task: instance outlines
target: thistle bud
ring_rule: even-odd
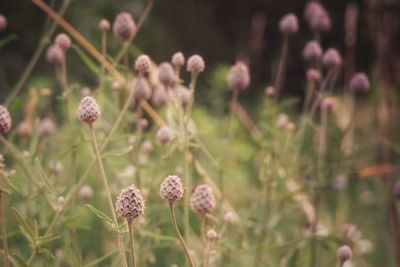
[[[327,68],[337,68],[341,66],[342,64],[342,58],[338,51],[337,50],[333,48],[329,48],[324,54],[322,59],[323,65]]]
[[[135,69],[140,72],[142,73],[146,73],[150,71],[151,63],[151,61],[148,55],[141,55],[136,59],[135,64]]]
[[[174,137],[174,135],[171,129],[167,126],[164,126],[160,128],[159,129],[157,132],[156,137],[160,144],[164,145],[172,141]]]
[[[171,64],[167,62],[162,62],[158,67],[158,75],[159,81],[167,87],[173,87],[176,83],[176,79],[175,74],[173,68]]]
[[[315,82],[316,82],[320,81],[321,77],[320,71],[316,69],[308,69],[306,73],[306,77],[308,81]]]
[[[297,16],[291,13],[286,15],[280,20],[279,27],[280,32],[285,35],[293,35],[297,33],[299,29],[298,21]]]
[[[216,204],[215,203],[215,198],[211,187],[205,184],[196,187],[191,195],[190,204],[191,209],[197,213],[203,216],[208,213],[211,213],[214,209]]]
[[[60,33],[62,34],[58,34],[55,39],[55,44],[57,45],[65,52],[70,48],[71,42],[70,38],[64,33]]]
[[[185,87],[181,86],[180,91],[180,96],[181,104],[184,109],[187,108],[191,100],[191,94],[190,90]]]
[[[60,65],[64,62],[64,53],[60,46],[54,44],[50,46],[49,46],[46,52],[46,59],[49,63],[53,64]]]
[[[131,90],[135,90],[134,93],[134,99],[138,102],[143,101],[141,100],[146,100],[150,99],[152,92],[152,90],[149,83],[146,79],[138,79],[135,81],[131,81],[130,84]]]
[[[215,230],[213,229],[209,229],[207,232],[207,239],[212,242],[216,240],[217,240],[218,236]]]
[[[118,197],[115,205],[117,213],[122,217],[126,219],[129,224],[136,218],[144,214],[145,204],[144,200],[140,191],[135,186],[134,184],[123,189],[120,193]]]
[[[321,101],[320,106],[321,110],[328,113],[334,111],[336,107],[336,100],[332,97],[326,97]]]
[[[89,96],[85,96],[81,101],[78,108],[77,113],[79,119],[90,126],[101,116],[101,112],[100,108],[93,97]]]
[[[89,185],[84,185],[80,188],[79,192],[79,196],[83,201],[87,201],[90,200],[93,196],[93,190],[91,186]]]
[[[131,14],[127,12],[120,12],[116,17],[114,21],[113,28],[114,35],[118,38],[123,39],[121,40],[127,41],[131,38],[136,30],[136,26]]]
[[[175,68],[180,69],[185,63],[185,58],[182,52],[175,52],[177,53],[173,54],[171,61],[172,64]]]
[[[187,71],[193,74],[193,75],[197,75],[205,70],[205,63],[202,57],[198,55],[193,55],[188,59],[187,64]]]
[[[309,26],[311,30],[312,31],[318,33],[323,33],[328,32],[331,28],[331,20],[329,15],[327,11],[323,8],[316,8],[310,17],[309,21]]]
[[[342,245],[344,246],[339,247],[337,251],[337,257],[340,263],[342,264],[351,259],[353,254],[352,255],[352,251],[350,247],[346,245]]]
[[[5,16],[4,15],[0,15],[0,32],[5,30],[7,27],[7,20]]]
[[[27,137],[31,135],[32,133],[32,124],[28,121],[22,121],[18,126],[18,134],[22,137]]]
[[[175,175],[168,175],[161,184],[159,193],[162,199],[166,200],[170,203],[174,203],[174,202],[183,198],[184,188],[182,183],[181,178]]]
[[[322,49],[320,45],[317,41],[312,40],[312,41],[307,42],[303,50],[303,57],[306,61],[311,62],[315,62],[319,61],[323,53]]]
[[[228,74],[227,79],[227,83],[228,85],[232,90],[239,91],[245,90],[249,85],[250,83],[250,76],[248,67],[245,63],[241,62],[237,62],[236,64],[232,66]]]
[[[99,23],[99,29],[104,32],[109,31],[110,29],[110,22],[108,20],[104,19],[102,19]]]
[[[349,84],[349,88],[352,93],[360,93],[365,92],[369,90],[370,84],[369,80],[366,74],[361,72],[354,74],[351,79]]]
[[[152,102],[155,106],[159,106],[160,107],[165,106],[168,102],[168,96],[166,92],[163,88],[159,88],[155,90],[152,96]]]
[[[12,124],[12,120],[8,110],[5,106],[1,105],[0,106],[0,134],[6,134],[10,129]]]

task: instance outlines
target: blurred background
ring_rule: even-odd
[[[211,86],[208,82],[212,78],[212,74],[222,66],[232,64],[237,58],[244,59],[250,63],[252,78],[252,88],[242,96],[253,103],[272,79],[282,42],[282,38],[277,26],[282,16],[292,11],[300,18],[300,31],[291,40],[287,76],[284,88],[284,94],[302,96],[305,85],[305,64],[300,55],[305,43],[313,37],[303,18],[303,11],[306,1],[292,0],[271,1],[265,0],[204,0],[200,1],[188,0],[177,0],[171,1],[157,0],[152,11],[135,41],[135,46],[158,62],[167,61],[175,51],[181,50],[186,55],[197,53],[205,57],[207,65],[207,78],[202,79],[203,85],[201,101],[207,103],[207,96]],[[323,36],[322,41],[323,48],[334,47],[344,54],[346,50],[345,37],[345,26],[346,8],[351,2],[359,7],[356,49],[354,66],[358,70],[369,72],[373,71],[372,67],[377,61],[377,45],[379,26],[384,28],[391,33],[385,42],[393,43],[393,49],[388,57],[397,63],[399,56],[399,19],[400,5],[398,0],[368,0],[342,1],[321,1],[330,14],[332,22],[332,30]],[[1,33],[0,38],[6,35],[15,34],[17,38],[0,51],[0,92],[2,99],[15,84],[21,72],[33,53],[40,39],[40,35],[46,18],[45,14],[29,1],[0,1],[0,11],[8,17],[9,23],[7,31]],[[127,10],[133,13],[137,22],[147,3],[147,0],[113,1],[106,0],[88,1],[72,0],[66,14],[65,18],[99,48],[100,34],[97,23],[103,18],[113,21],[116,13]],[[89,86],[95,85],[96,78],[83,68],[78,72],[71,72],[71,78]],[[52,69],[42,58],[34,71],[33,78],[51,77]],[[79,65],[81,60],[75,55],[69,55],[71,64]],[[395,29],[389,29],[385,26],[381,26],[381,19],[390,16],[387,23]],[[120,43],[111,42],[111,54],[118,50]],[[59,6],[59,0],[54,5]]]

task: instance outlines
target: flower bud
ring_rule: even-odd
[[[171,61],[172,64],[175,68],[180,69],[185,63],[185,58],[182,52],[175,52],[177,53],[173,54]]]
[[[135,64],[135,69],[140,72],[142,73],[146,73],[150,71],[151,63],[151,61],[148,55],[141,55],[136,59]]]
[[[266,93],[267,97],[272,98],[275,96],[276,92],[274,87],[272,86],[267,86],[265,89],[265,95]]]
[[[60,65],[64,62],[64,53],[60,46],[56,45],[58,44],[54,44],[50,46],[49,46],[46,52],[46,59],[49,63],[53,64]]]
[[[60,33],[62,34],[58,34],[55,39],[55,44],[57,45],[65,52],[70,48],[71,42],[70,38],[64,33]]]
[[[209,229],[207,232],[207,239],[212,242],[216,240],[217,240],[218,236],[215,230],[213,229]]]
[[[187,71],[193,74],[193,75],[197,75],[205,70],[205,63],[202,57],[198,55],[193,55],[188,59],[187,64]]]
[[[297,33],[299,29],[298,21],[297,16],[291,13],[289,13],[282,18],[279,23],[279,29],[282,34],[289,35],[293,35]]]
[[[157,132],[156,137],[160,144],[164,145],[172,141],[174,137],[174,135],[171,129],[167,126],[164,126],[160,128],[159,129]]]
[[[169,87],[173,87],[176,83],[176,79],[175,74],[173,68],[171,64],[167,62],[162,62],[158,67],[158,76],[159,80],[164,86]]]
[[[101,116],[101,112],[100,108],[93,97],[89,96],[85,96],[81,101],[78,108],[77,113],[79,119],[90,126]]]
[[[369,90],[370,84],[369,80],[366,74],[361,72],[354,74],[351,79],[349,84],[349,88],[352,93],[360,93],[365,92]]]
[[[7,27],[7,20],[5,16],[4,15],[0,15],[0,32],[5,30]]]
[[[336,106],[336,100],[332,97],[326,97],[321,101],[320,106],[321,110],[325,112],[329,113],[335,110]]]
[[[168,102],[168,96],[166,92],[163,88],[157,88],[153,93],[152,98],[152,102],[155,106],[159,106],[160,107],[165,106]]]
[[[135,186],[134,184],[123,189],[120,193],[115,204],[117,213],[128,221],[129,225],[134,219],[144,214],[145,204],[143,197],[140,191]]]
[[[136,26],[131,14],[127,12],[120,12],[116,17],[114,21],[113,28],[114,35],[118,38],[123,39],[121,40],[127,41],[131,38],[136,30]]]
[[[315,82],[316,82],[320,81],[321,77],[320,71],[316,69],[308,69],[306,73],[306,77],[308,81]]]
[[[84,185],[80,188],[79,192],[79,196],[83,201],[87,201],[90,200],[93,196],[93,190],[91,186],[89,185]]]
[[[236,64],[232,66],[228,74],[227,79],[227,83],[228,85],[232,90],[239,91],[245,90],[249,86],[250,82],[250,76],[248,67],[245,63],[241,62],[237,62]]]
[[[322,49],[320,45],[317,41],[312,40],[312,41],[307,42],[303,50],[303,57],[306,61],[311,62],[315,62],[319,61],[323,53]]]
[[[0,106],[0,134],[6,134],[10,129],[12,124],[12,120],[8,110],[5,106],[1,105]]]
[[[346,245],[342,245],[344,246],[339,247],[337,251],[337,256],[340,263],[342,264],[347,261],[351,259],[352,257],[352,251],[350,247]]]
[[[203,216],[213,211],[215,207],[215,198],[211,187],[205,184],[196,187],[191,195],[190,204],[191,209],[197,213]]]
[[[100,30],[105,32],[110,30],[110,22],[108,20],[104,19],[102,19],[99,23],[99,28]]]
[[[184,190],[183,184],[182,183],[181,178],[175,175],[168,175],[161,184],[159,193],[162,199],[166,200],[170,203],[174,203],[174,202],[183,198]]]
[[[337,68],[341,66],[342,64],[342,58],[338,51],[337,50],[333,48],[329,48],[324,54],[322,59],[323,65],[327,68]]]

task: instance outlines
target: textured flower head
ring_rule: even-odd
[[[215,199],[212,188],[209,186],[205,184],[196,187],[193,192],[191,196],[190,203],[191,209],[197,213],[203,216],[208,213],[210,213],[214,210],[216,203],[215,204]]]
[[[64,52],[68,50],[70,48],[71,42],[71,41],[68,35],[64,33],[60,33],[62,34],[58,34],[55,39],[55,44],[59,46]]]
[[[244,63],[239,61],[234,65],[231,68],[228,74],[227,79],[227,83],[229,87],[233,90],[235,90],[239,91],[244,90],[249,86],[250,82],[250,75],[249,70],[247,64]]]
[[[99,23],[99,29],[102,31],[109,31],[110,29],[110,22],[108,20],[104,19],[102,19]]]
[[[314,32],[318,33],[322,33],[327,32],[331,29],[331,19],[328,13],[323,7],[318,7],[320,8],[314,8],[316,9],[312,12],[310,17],[308,21],[310,29]]]
[[[146,73],[150,71],[151,63],[151,61],[148,55],[141,55],[136,59],[135,64],[135,69],[140,72],[142,73]]]
[[[174,137],[174,135],[171,129],[167,126],[160,127],[156,134],[156,137],[160,144],[164,145],[172,141]]]
[[[5,106],[1,105],[0,106],[0,134],[6,134],[10,129],[12,124],[12,120],[8,110]]]
[[[365,92],[369,90],[370,84],[369,80],[366,74],[361,72],[354,74],[351,79],[349,84],[349,88],[352,93],[360,93]]]
[[[93,97],[89,96],[85,96],[81,101],[78,108],[77,113],[79,119],[89,125],[91,125],[101,116],[101,112],[100,108]]]
[[[344,246],[339,247],[337,251],[337,255],[338,259],[340,262],[342,264],[347,261],[351,259],[353,254],[352,255],[352,251],[350,247],[346,245],[342,245]]]
[[[201,56],[196,54],[197,55],[193,55],[188,59],[187,64],[187,71],[193,74],[193,75],[197,75],[205,70],[205,63],[202,57]]]
[[[313,40],[308,42],[307,42],[303,50],[303,57],[306,61],[310,62],[314,62],[319,61],[323,53],[322,49],[319,43],[319,42]]]
[[[299,29],[299,26],[297,16],[291,13],[287,14],[280,20],[279,26],[279,29],[282,34],[289,35],[293,35],[297,33]]]
[[[158,67],[158,76],[159,80],[164,86],[169,87],[173,87],[176,83],[176,79],[175,75],[174,70],[171,64],[167,62],[162,62]]]
[[[324,54],[322,59],[323,65],[327,68],[337,68],[341,66],[342,64],[342,58],[338,51],[337,50],[333,48],[329,48]]]
[[[127,12],[120,12],[116,17],[114,21],[113,28],[114,35],[118,38],[119,38],[125,41],[129,40],[133,35],[136,30],[136,25],[133,19],[131,14]]]
[[[50,63],[60,65],[64,62],[65,58],[64,57],[64,53],[62,49],[59,45],[55,44],[54,44],[50,46],[49,46],[46,52],[46,60]]]
[[[178,200],[180,200],[183,196],[184,192],[184,188],[182,183],[181,178],[175,175],[168,175],[161,184],[159,193],[161,197],[162,198],[167,201],[171,203],[173,203]]]
[[[135,90],[134,93],[134,97],[137,102],[139,102],[143,100],[147,100],[150,99],[152,92],[152,90],[149,83],[146,79],[139,79],[135,81],[131,81],[130,84],[131,90]]]
[[[176,68],[181,68],[185,63],[185,58],[182,52],[178,52],[174,53],[171,59],[171,61],[172,65]]]
[[[135,187],[135,185],[131,185],[123,189],[120,193],[115,204],[116,210],[119,215],[124,218],[130,223],[136,218],[144,214],[145,204],[144,200],[140,191],[140,190]]]

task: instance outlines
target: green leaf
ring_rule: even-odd
[[[107,225],[111,226],[111,228],[114,224],[111,218],[106,215],[106,214],[101,211],[97,209],[93,206],[89,204],[86,204],[86,205],[101,221]]]
[[[36,239],[40,245],[41,245],[51,242],[60,238],[60,236],[57,236],[48,235],[44,236],[40,236],[36,238]]]
[[[11,208],[11,209],[19,223],[21,228],[22,231],[23,229],[23,233],[27,235],[28,239],[33,242],[35,239],[36,238],[34,229],[32,226],[20,212],[14,207]]]

